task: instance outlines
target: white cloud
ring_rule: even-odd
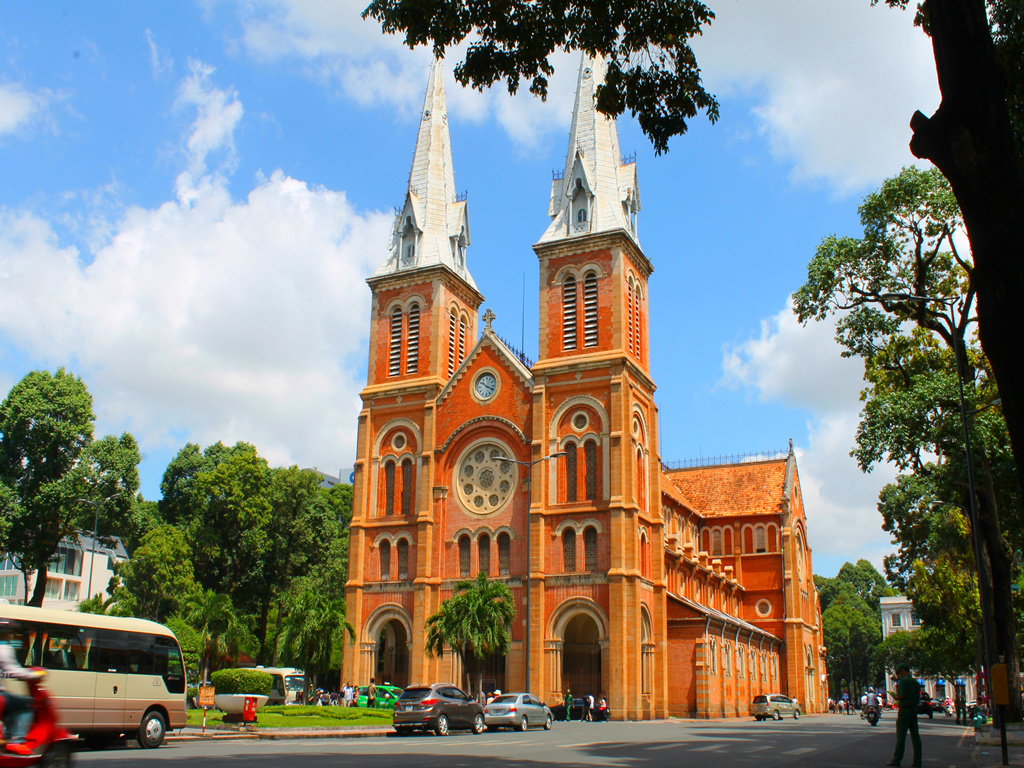
[[[915,161],[908,150],[910,117],[917,108],[930,115],[940,101],[929,39],[913,25],[913,10],[902,12],[859,0],[760,0],[712,0],[717,17],[696,47],[709,88],[725,98],[735,94],[751,97],[758,102],[753,111],[772,150],[779,159],[793,164],[792,175],[796,180],[824,179],[840,194],[861,190]]]
[[[154,76],[158,76],[170,73],[173,69],[174,62],[172,57],[161,49],[156,42],[155,37],[151,30],[146,29],[145,33],[150,54],[150,63],[152,72]]]
[[[864,557],[881,569],[882,556],[891,550],[888,535],[881,530],[881,518],[877,511],[877,497],[883,485],[895,478],[894,469],[886,465],[877,467],[869,474],[863,474],[850,454],[854,444],[860,409],[859,393],[863,386],[863,365],[857,360],[840,357],[841,347],[833,340],[834,326],[830,321],[800,326],[790,305],[762,324],[760,335],[725,350],[723,385],[753,389],[761,400],[809,410],[807,447],[797,446],[798,463],[814,554],[815,571],[833,575],[846,560]]]
[[[306,74],[330,87],[337,87],[361,105],[386,104],[404,115],[417,114],[422,103],[431,53],[423,47],[410,51],[398,36],[382,34],[379,23],[359,17],[366,6],[364,0],[266,0],[238,4],[243,33],[238,44],[253,57],[271,62],[291,57],[305,63]],[[446,88],[451,116],[477,122],[493,118],[520,148],[532,148],[550,132],[563,133],[573,101],[579,55],[559,52],[550,57],[557,73],[549,80],[549,96],[544,103],[530,94],[525,83],[515,97],[509,96],[502,82],[482,93],[456,85],[450,71],[464,56],[466,43],[446,53]]]
[[[44,116],[47,109],[57,99],[57,95],[46,89],[39,90],[35,92],[29,91],[22,85],[15,83],[0,83],[0,136],[7,134],[12,134],[22,130],[34,121]]]
[[[253,442],[272,463],[332,466],[350,465],[355,446],[351,413],[358,408],[368,333],[369,297],[364,282],[387,240],[390,215],[358,212],[341,192],[312,187],[279,171],[260,181],[244,200],[231,200],[223,164],[204,174],[210,153],[233,157],[232,132],[243,112],[236,95],[212,87],[212,70],[197,63],[179,91],[179,107],[191,106],[197,113],[183,147],[189,169],[179,177],[179,198],[153,209],[134,207],[125,211],[105,245],[89,253],[61,244],[53,224],[26,210],[0,209],[0,331],[11,345],[45,365],[67,364],[87,380],[104,428],[132,430],[145,449],[176,448],[186,439],[205,445],[218,440]]]

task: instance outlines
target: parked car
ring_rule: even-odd
[[[398,735],[405,735],[414,730],[432,730],[437,736],[447,736],[450,730],[467,729],[479,734],[486,729],[484,709],[479,703],[452,683],[438,683],[431,685],[411,685],[399,695],[394,708],[393,723]]]
[[[751,713],[757,721],[768,719],[779,720],[788,715],[792,715],[794,719],[799,719],[801,713],[797,699],[792,699],[782,694],[775,693],[764,695],[758,695],[752,700]]]
[[[496,696],[484,709],[486,726],[491,730],[496,730],[501,727],[507,727],[524,731],[533,726],[543,726],[546,730],[550,730],[554,719],[551,710],[540,700],[528,693],[512,693]]]
[[[382,709],[393,709],[398,698],[403,690],[401,687],[385,684],[377,685],[377,694],[375,702],[375,708]],[[368,686],[364,686],[357,689],[356,702],[356,706],[361,707],[367,707],[368,703]]]
[[[920,697],[917,711],[919,715],[926,714],[932,720],[936,710],[935,705],[930,694],[923,690],[920,690]]]

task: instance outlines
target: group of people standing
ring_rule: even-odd
[[[580,720],[584,722],[605,721],[609,719],[608,707],[606,698],[603,694],[596,701],[593,694],[589,693],[582,697],[582,708],[580,716]],[[566,721],[572,721],[573,705],[574,699],[570,691],[566,690],[563,695],[563,703],[565,710]]]

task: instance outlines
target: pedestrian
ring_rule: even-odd
[[[595,707],[595,700],[592,692],[585,695],[585,721],[589,722],[593,722],[594,718],[593,715]]]
[[[571,722],[572,699],[571,690],[567,689],[563,695],[563,700],[565,711],[565,717],[567,722]]]
[[[958,725],[967,725],[967,715],[966,700],[964,692],[962,688],[958,686],[955,695],[955,705],[956,721]]]
[[[367,708],[375,708],[376,706],[377,687],[375,683],[375,679],[371,678],[367,691]]]
[[[899,767],[904,755],[906,737],[909,732],[913,746],[913,768],[922,768],[922,746],[918,726],[917,711],[920,700],[920,685],[910,674],[910,669],[904,664],[897,667],[896,671],[898,679],[894,698],[897,702],[898,710],[896,725],[896,746],[892,761],[887,765]]]
[[[609,713],[608,710],[607,698],[602,694],[598,703],[598,719],[603,722],[608,720]]]

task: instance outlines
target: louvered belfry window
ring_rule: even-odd
[[[634,285],[632,279],[630,278],[627,291],[628,297],[628,305],[627,309],[628,319],[628,348],[629,352],[635,354],[635,334],[634,323],[635,301]]]
[[[596,347],[598,343],[598,302],[597,277],[595,273],[588,272],[584,279],[584,290],[583,294],[584,304],[584,347]]]
[[[577,343],[577,299],[576,280],[572,275],[566,277],[563,286],[563,349],[568,350],[576,349]]]
[[[449,317],[450,322],[449,327],[449,345],[448,368],[448,375],[453,376],[456,365],[456,334],[457,318],[453,311]]]
[[[460,365],[465,359],[466,355],[466,345],[467,325],[464,318],[460,318],[459,325],[459,343],[458,352],[459,354],[458,361]]]
[[[401,348],[402,326],[402,313],[401,309],[396,307],[392,312],[391,318],[390,337],[389,364],[389,376],[397,376],[401,374]]]
[[[419,337],[420,309],[418,305],[413,305],[410,310],[408,316],[407,352],[406,373],[416,373],[418,366],[418,351]]]

